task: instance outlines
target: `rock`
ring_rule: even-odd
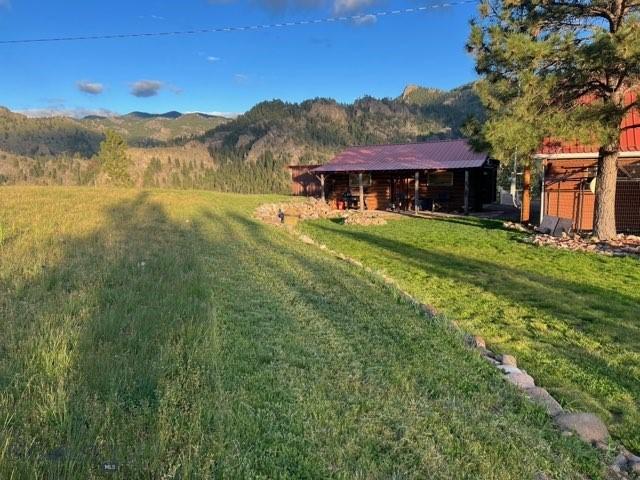
[[[520,369],[514,366],[504,365],[500,364],[497,368],[502,371],[506,374],[517,373],[523,373]]]
[[[607,443],[603,441],[599,441],[594,443],[595,448],[603,452],[608,452],[609,448]]]
[[[491,364],[495,366],[497,366],[501,364],[496,360],[495,359],[484,355],[481,357]]]
[[[535,383],[533,378],[529,375],[523,372],[514,372],[506,375],[506,380],[508,381],[517,387],[521,389],[526,389],[535,387]]]
[[[525,390],[525,394],[534,402],[540,405],[546,409],[547,413],[551,416],[555,416],[564,411],[563,410],[562,406],[550,395],[546,389],[539,387],[534,387]]]
[[[533,476],[534,480],[550,480],[550,477],[544,473],[542,472],[538,472]]]
[[[620,470],[618,471],[625,470],[627,467],[627,462],[628,462],[627,458],[624,453],[621,453],[617,455],[612,464],[612,467],[616,467]]]
[[[639,463],[640,465],[640,456],[635,455],[630,452],[626,450],[623,450],[623,452],[626,456],[629,462],[632,463]]]
[[[498,359],[497,355],[495,353],[488,349],[481,347],[477,349],[481,355],[485,357],[488,357],[497,361]]]
[[[501,363],[504,365],[517,367],[517,363],[515,357],[511,355],[510,355],[505,354],[501,356]]]
[[[486,344],[484,340],[481,336],[474,335],[474,336],[470,335],[466,334],[468,335],[465,335],[465,343],[470,346],[476,348],[486,348]]]
[[[589,413],[572,413],[564,412],[554,417],[556,423],[562,430],[575,432],[583,441],[593,444],[599,442],[605,442],[609,436],[607,428],[600,418],[593,414]]]
[[[637,474],[635,475],[640,475],[640,462],[635,462],[630,465],[629,470],[632,473]]]

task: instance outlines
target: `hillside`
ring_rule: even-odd
[[[0,107],[0,151],[7,153],[32,157],[42,157],[64,155],[78,155],[89,158],[97,152],[104,133],[108,129],[114,129],[133,146],[161,145],[180,138],[188,138],[202,134],[208,130],[227,122],[226,118],[197,113],[185,114],[170,112],[163,114],[154,114],[135,112],[121,116],[111,117],[89,116],[82,119],[77,119],[65,117],[33,118]]]
[[[45,118],[30,118],[0,107],[0,151],[19,155],[35,157],[43,156],[72,155],[78,154],[85,157],[93,155],[97,150],[102,137],[101,133],[77,120],[65,117]]]
[[[410,86],[399,97],[392,99],[361,98],[350,104],[342,104],[330,99],[317,98],[298,103],[289,103],[278,100],[262,102],[233,120],[201,114],[182,114],[178,112],[155,114],[136,112],[117,117],[87,117],[81,120],[65,118],[31,119],[4,110],[5,117],[16,118],[0,124],[0,184],[91,184],[99,167],[93,158],[106,129],[114,129],[130,144],[131,174],[137,186],[196,188],[248,193],[271,192],[285,193],[288,189],[287,164],[324,164],[339,150],[350,145],[413,142],[432,139],[460,137],[462,125],[471,116],[482,118],[483,110],[471,84],[449,91]]]
[[[319,98],[296,104],[277,100],[260,103],[245,114],[210,131],[200,138],[212,150],[212,156],[222,162],[243,159],[252,163],[267,151],[287,158],[288,163],[324,163],[338,150],[349,145],[412,142],[438,138],[455,138],[461,136],[461,127],[470,116],[483,117],[483,110],[471,84],[448,92],[417,87],[395,99],[378,99],[366,97],[357,100],[352,104],[340,104],[333,100]]]
[[[213,128],[228,121],[228,118],[197,113],[183,114],[174,111],[161,114],[151,114],[143,112],[133,112],[126,115],[114,117],[98,117],[94,116],[82,118],[81,123],[96,131],[103,132],[109,129],[115,130],[133,146],[155,146],[179,138],[187,138],[200,135]]]
[[[422,115],[449,126],[460,128],[471,116],[480,120],[484,119],[485,113],[484,108],[471,83],[449,91],[410,85],[405,88],[400,100],[407,104],[419,107]]]

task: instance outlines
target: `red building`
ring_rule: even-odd
[[[292,193],[297,194],[313,194],[324,197],[336,207],[364,207],[368,209],[382,209],[464,211],[481,210],[483,204],[495,201],[497,163],[489,159],[488,154],[475,152],[465,140],[443,141],[408,144],[364,146],[347,148],[327,164],[316,168],[292,167]]]
[[[593,230],[596,200],[595,195],[595,180],[597,172],[598,154],[598,147],[594,145],[583,145],[577,142],[560,142],[547,140],[536,158],[543,160],[544,173],[542,201],[542,215],[549,215],[573,220],[573,228],[579,231],[589,231]],[[630,233],[640,233],[640,111],[634,110],[624,119],[621,137],[621,151],[619,163],[616,199],[616,227],[619,232]]]

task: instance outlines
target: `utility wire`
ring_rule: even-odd
[[[245,31],[251,31],[329,23],[356,21],[366,21],[373,18],[422,12],[442,8],[473,4],[477,4],[480,0],[458,0],[449,2],[404,9],[383,11],[375,13],[353,15],[349,16],[328,17],[311,20],[305,20],[277,23],[232,27],[224,27],[176,31],[138,33],[106,34],[26,39],[0,40],[0,45],[22,44],[98,40],[121,39],[129,38],[192,35],[214,33]]]

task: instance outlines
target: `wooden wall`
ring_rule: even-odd
[[[545,172],[545,183],[544,210],[545,214],[565,218],[573,218],[573,227],[578,230],[589,231],[593,229],[595,210],[595,194],[590,191],[588,182],[596,176],[597,170],[597,159],[563,159],[561,160],[548,160]],[[619,174],[619,178],[616,199],[616,223],[619,231],[640,231],[640,181],[626,181],[626,175]],[[620,165],[635,171],[640,168],[640,159],[620,159]]]
[[[317,167],[316,165],[297,165],[288,167],[291,175],[291,194],[297,196],[321,197],[321,187],[319,178],[314,174],[310,172],[310,170]]]

